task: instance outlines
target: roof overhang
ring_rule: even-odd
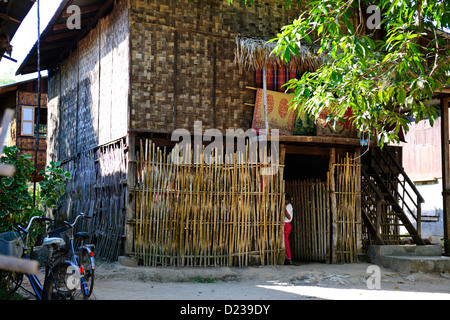
[[[40,70],[51,70],[57,68],[62,61],[66,59],[70,52],[76,48],[79,40],[86,36],[90,30],[96,26],[99,19],[107,15],[111,10],[115,2],[114,0],[63,0],[49,23],[40,36]],[[37,41],[18,69],[15,75],[32,73],[37,71]],[[68,7],[72,5],[77,6],[80,10],[80,28],[70,28],[73,24],[75,13]]]
[[[4,0],[0,0],[0,60],[4,57],[13,60],[8,55],[10,56],[13,48],[10,43],[12,39],[23,20],[30,10],[34,4],[34,0],[6,0],[6,3]]]
[[[13,91],[19,89],[20,86],[30,82],[37,82],[38,80],[38,78],[33,78],[31,79],[30,79],[14,82],[4,85],[0,86],[0,95],[1,95],[7,92]],[[43,76],[41,79],[42,82],[42,80],[47,81],[47,78],[49,77]]]

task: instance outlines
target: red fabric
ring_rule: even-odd
[[[291,79],[297,78],[296,70],[278,66],[266,66],[266,72],[267,90],[282,92],[286,92],[286,87],[282,86]],[[258,69],[256,72],[256,86],[263,89],[263,69]]]
[[[284,224],[284,239],[285,243],[286,255],[287,259],[291,259],[291,253],[290,249],[289,240],[288,238],[291,231],[291,224],[288,222]]]

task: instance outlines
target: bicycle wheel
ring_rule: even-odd
[[[61,262],[54,266],[48,276],[47,297],[51,300],[83,300],[87,299],[82,292],[81,287],[80,273],[77,269],[78,267],[68,262]]]
[[[5,295],[5,298],[10,298],[17,290],[20,286],[23,280],[23,273],[8,271],[0,270],[0,286],[4,291],[1,293]]]
[[[83,267],[84,271],[84,277],[88,288],[88,292],[86,296],[86,299],[90,297],[92,293],[94,285],[94,266],[92,262],[90,254],[87,250],[83,249],[82,248],[81,255],[81,263]]]

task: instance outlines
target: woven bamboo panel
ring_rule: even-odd
[[[213,39],[203,34],[184,32],[178,32],[177,73],[177,108],[176,112],[177,118],[177,127],[193,130],[194,121],[202,121],[203,125],[209,128],[213,127],[212,99],[213,67]]]
[[[150,130],[171,132],[174,127],[174,102],[176,106],[176,127],[192,130],[194,120],[200,120],[206,128],[215,126],[219,129],[234,128],[250,129],[252,117],[252,109],[243,105],[254,100],[254,93],[244,87],[254,83],[254,72],[240,69],[235,63],[235,35],[243,34],[271,39],[283,26],[298,17],[298,10],[283,10],[276,1],[267,1],[249,6],[237,1],[231,6],[225,1],[212,0],[204,1],[194,1],[180,0],[174,1],[134,0],[130,2],[131,72],[131,129]],[[214,46],[217,52],[214,57]],[[174,72],[177,76],[174,82]]]
[[[19,90],[18,97],[18,104],[20,105],[24,105],[37,106],[38,104],[38,94],[34,92],[20,91]],[[46,106],[47,108],[47,94],[45,93],[41,93],[41,101],[40,106],[45,108]]]
[[[122,139],[117,143],[101,147],[95,151],[91,150],[81,153],[77,157],[63,164],[63,169],[72,173],[72,179],[68,180],[63,203],[58,213],[62,215],[69,221],[73,221],[81,211],[93,219],[85,221],[80,220],[77,225],[77,231],[84,231],[90,234],[89,243],[96,244],[95,251],[96,256],[114,261],[122,253],[125,236],[125,213],[126,185],[122,184],[126,176],[126,166],[127,160],[124,143]]]
[[[253,115],[253,108],[244,105],[245,103],[254,102],[255,96],[255,92],[244,88],[249,84],[253,84],[255,80],[255,75],[253,71],[240,68],[234,61],[235,38],[231,39],[222,38],[217,41],[217,76],[216,95],[217,99],[216,106],[216,114],[217,128],[223,130],[230,128],[238,128],[247,129],[251,127]]]
[[[111,124],[110,131],[111,129],[110,139],[113,140],[123,137],[127,134],[128,122],[129,74],[129,34],[127,1],[119,1],[114,10],[109,18],[112,22],[114,39],[113,40],[113,59],[111,85],[112,93]]]
[[[130,3],[131,12],[138,20],[153,23],[220,35],[228,35],[238,33],[263,37],[268,37],[273,36],[285,25],[290,23],[300,15],[298,9],[294,4],[290,10],[284,10],[277,0],[272,0],[261,2],[257,1],[251,6],[245,5],[243,1],[236,1],[230,6],[227,1],[219,0],[178,0],[174,1],[168,0],[132,0]]]
[[[163,130],[173,130],[173,112],[174,86],[174,30],[157,25],[143,24],[133,24],[132,30],[131,49],[132,70],[131,77],[131,128],[137,128]]]
[[[77,52],[73,52],[61,66],[60,76],[61,74],[61,85],[60,112],[59,116],[60,124],[59,140],[60,146],[60,156],[62,160],[72,156],[76,153],[76,146],[75,139],[77,120],[77,100],[78,66],[78,61]]]
[[[99,92],[99,36],[98,32],[99,28],[97,28],[92,31],[84,38],[79,42],[78,53],[78,57],[81,63],[79,65],[78,95],[79,99],[78,104],[78,124],[77,131],[78,137],[77,146],[77,150],[84,150],[97,145],[99,141],[98,136],[98,114]]]
[[[82,151],[111,142],[125,136],[127,132],[128,114],[129,62],[128,13],[126,0],[122,0],[117,2],[112,12],[104,18],[78,43],[78,47],[61,64],[60,69],[49,76],[49,81],[52,85],[52,100],[56,99],[50,115],[54,132],[51,138],[51,150],[58,151],[58,160],[65,160]],[[52,153],[51,157],[56,158]]]
[[[99,123],[99,143],[103,144],[110,140],[111,136],[112,116],[112,110],[113,98],[112,100],[113,90],[112,84],[113,76],[113,59],[114,27],[112,21],[112,15],[110,15],[100,21],[100,66],[100,88],[99,119],[101,119]]]
[[[276,264],[284,260],[283,239],[283,219],[284,197],[283,165],[279,166],[277,173],[272,175],[261,175],[262,166],[259,161],[251,163],[234,155],[234,163],[222,164],[216,162],[212,165],[206,164],[199,157],[200,163],[174,164],[171,160],[171,155],[148,140],[142,141],[137,157],[136,187],[132,190],[134,194],[134,209],[136,213],[135,240],[135,255],[143,265],[184,266],[248,266],[253,256],[257,256],[262,264]]]
[[[31,154],[33,162],[35,158],[35,148],[36,140],[34,136],[21,136],[21,123],[22,115],[21,106],[38,106],[38,94],[35,92],[22,91],[20,90],[17,94],[17,105],[16,112],[17,136],[15,136],[15,144],[19,149],[23,153]],[[45,169],[46,161],[46,148],[47,144],[45,138],[39,138],[39,146],[37,156],[37,160],[36,167],[37,171]],[[41,93],[40,108],[47,108],[47,93]]]
[[[60,83],[59,72],[57,72],[48,78],[48,103],[47,136],[47,164],[51,161],[57,162],[58,158],[59,146],[58,142],[59,126],[59,111],[60,89],[59,87]]]

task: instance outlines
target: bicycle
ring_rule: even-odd
[[[72,224],[67,221],[64,221],[64,226],[58,228],[50,232],[49,231],[49,236],[59,236],[68,238],[67,254],[69,261],[78,266],[80,272],[81,292],[83,299],[87,299],[92,295],[94,284],[94,272],[95,268],[94,251],[94,244],[85,244],[86,239],[90,236],[85,232],[77,232],[74,237],[74,228],[79,218],[90,219],[83,213],[79,213]],[[80,240],[80,244],[75,251],[74,239]],[[78,292],[73,292],[74,298],[78,298]],[[67,234],[69,228],[71,232]]]
[[[81,277],[77,266],[69,261],[61,260],[60,252],[60,248],[64,246],[65,242],[62,238],[54,237],[48,237],[43,240],[42,246],[48,249],[49,254],[45,265],[44,282],[42,285],[36,274],[26,274],[33,291],[29,290],[22,285],[24,273],[8,272],[5,277],[5,281],[10,290],[8,294],[13,294],[19,287],[32,295],[38,300],[65,300],[71,298],[71,291],[69,283],[73,283],[73,278]],[[30,220],[26,228],[19,225],[16,226],[16,231],[5,232],[0,235],[3,239],[9,239],[3,243],[14,245],[13,255],[26,259],[30,259],[28,252],[28,248],[29,230],[34,220],[51,221],[51,219],[40,216],[33,216]],[[18,252],[17,248],[21,248],[22,252]]]

